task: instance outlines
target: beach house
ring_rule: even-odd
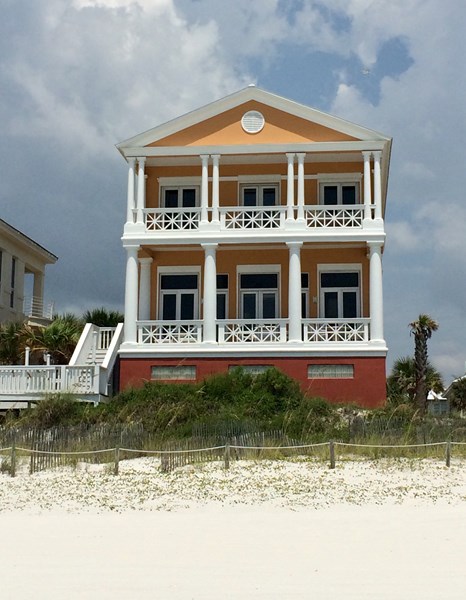
[[[305,391],[338,402],[357,402],[365,407],[384,404],[386,346],[383,323],[382,258],[385,240],[384,223],[391,145],[390,137],[251,86],[129,139],[116,146],[128,164],[127,208],[122,240],[126,254],[125,313],[124,337],[119,350],[119,388],[148,381],[193,381],[240,366],[254,373],[274,366],[298,380]]]

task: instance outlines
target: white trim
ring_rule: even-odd
[[[282,178],[282,174],[273,174],[269,175],[255,174],[253,175],[237,175],[236,180],[241,184],[248,184],[261,183],[280,184]]]
[[[156,178],[158,182],[160,187],[182,187],[190,185],[200,187],[201,183],[201,175],[197,176],[177,176],[173,177],[163,176]]]
[[[342,182],[347,182],[351,183],[356,182],[360,182],[362,179],[362,173],[358,172],[350,172],[348,173],[317,173],[314,177],[318,179],[320,183]]]

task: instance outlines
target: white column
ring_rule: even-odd
[[[371,206],[372,202],[371,193],[371,171],[370,164],[371,152],[367,151],[362,152],[364,160],[364,220],[371,220]]]
[[[137,223],[141,225],[144,223],[143,211],[145,207],[145,189],[146,185],[145,178],[145,165],[146,157],[138,157],[138,182],[137,205]]]
[[[287,220],[294,220],[294,159],[295,153],[286,153],[288,163],[287,170]]]
[[[305,153],[297,153],[298,163],[298,182],[297,195],[298,217],[298,221],[305,221],[304,208],[304,203],[305,199],[304,192],[304,165]]]
[[[381,167],[380,163],[381,157],[381,151],[377,151],[373,152],[374,160],[374,193],[375,215],[375,220],[382,220],[382,207],[381,184]]]
[[[370,338],[371,342],[384,342],[383,321],[383,295],[382,272],[382,260],[381,255],[382,243],[369,243],[370,255]]]
[[[134,219],[135,197],[135,164],[136,160],[133,156],[128,159],[128,176],[127,199],[127,214],[126,223],[134,223]]]
[[[150,320],[150,310],[151,288],[151,266],[153,259],[149,257],[139,258],[140,270],[139,297],[139,320],[144,321]]]
[[[124,341],[127,343],[136,343],[137,339],[137,328],[136,323],[138,316],[138,254],[139,246],[126,246],[127,255],[126,270],[125,293],[124,324]]]
[[[212,177],[212,221],[218,224],[219,220],[219,165],[220,155],[212,155],[213,166]]]
[[[200,155],[202,163],[201,191],[201,223],[208,223],[208,163],[209,155]]]
[[[216,278],[217,274],[216,267],[216,252],[217,244],[201,244],[205,252],[204,273],[203,300],[203,341],[209,343],[216,343]]]
[[[289,249],[289,275],[288,298],[289,332],[289,342],[302,342],[302,337],[301,299],[301,269],[300,250],[303,242],[286,242]]]

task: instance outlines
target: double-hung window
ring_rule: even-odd
[[[358,318],[360,315],[360,272],[356,271],[321,271],[319,275],[320,279],[320,317],[328,319],[345,319]]]
[[[217,319],[226,319],[228,314],[228,274],[217,274],[217,291],[216,302]]]

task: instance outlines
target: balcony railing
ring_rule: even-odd
[[[303,320],[304,343],[336,343],[365,342],[369,341],[369,329],[370,319],[354,319],[350,320],[338,319],[333,320],[317,319],[311,320]]]
[[[202,340],[202,321],[196,321],[182,322],[178,321],[140,321],[138,324],[138,343],[143,344],[185,344],[200,343]]]
[[[288,340],[288,319],[283,319],[261,320],[217,320],[217,340],[219,344],[285,344]],[[306,319],[302,321],[303,329],[303,342],[308,344],[335,343],[357,343],[369,341],[369,328],[370,320],[361,318],[348,320],[340,319],[331,320],[319,319]],[[150,344],[175,345],[198,344],[203,342],[203,326],[202,321],[175,321],[171,322],[163,321],[139,321],[137,325],[138,333],[138,343],[144,345]]]
[[[306,206],[304,210],[306,225],[309,228],[361,228],[363,223],[364,209],[364,205],[353,205],[351,206]]]
[[[285,221],[286,207],[282,206],[268,207],[247,207],[242,206],[238,207],[220,208],[220,230],[270,229],[274,229],[283,228]]]
[[[145,223],[147,231],[188,231],[198,229],[200,220],[200,208],[160,208],[158,209],[146,209],[144,212]]]
[[[243,206],[219,207],[219,214],[220,222],[217,226],[220,231],[271,230],[281,230],[285,228],[287,207],[282,205],[267,207],[247,207]],[[364,205],[338,206],[306,205],[304,209],[304,220],[306,229],[324,229],[347,228],[353,229],[362,228],[364,215]],[[201,218],[201,208],[164,208],[144,209],[145,228],[147,232],[164,232],[195,231],[200,228]],[[293,215],[297,217],[297,207],[293,207]],[[208,209],[209,219],[212,211]]]
[[[45,301],[39,297],[29,296],[31,297],[25,297],[23,303],[23,312],[26,317],[33,318],[37,318],[51,320],[53,319],[54,303],[51,301]]]
[[[285,343],[287,340],[287,320],[257,320],[253,321],[243,320],[235,320],[233,321],[218,321],[218,339],[219,343],[280,343]]]

